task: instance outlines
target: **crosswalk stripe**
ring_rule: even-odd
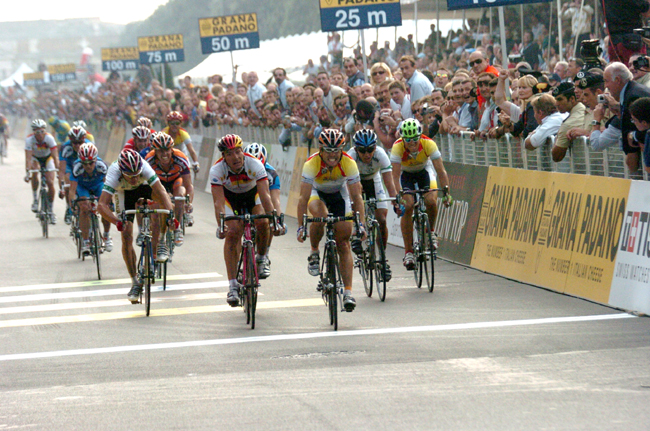
[[[126,295],[131,288],[125,288],[107,289],[91,291],[79,291],[55,293],[25,295],[6,297],[0,297],[0,303],[4,304],[22,302],[31,302],[36,301],[94,297],[109,296]],[[212,282],[190,283],[167,286],[167,291],[172,291],[198,289],[220,288],[229,286],[229,281],[210,281]],[[154,285],[151,290],[154,293],[162,290],[162,286]]]
[[[59,289],[83,287],[112,285],[123,284],[129,284],[133,281],[129,278],[124,278],[120,279],[83,281],[81,282],[56,283],[31,285],[0,287],[0,293],[7,293],[25,291],[29,291],[53,289]],[[216,272],[209,273],[185,274],[168,275],[167,280],[175,281],[180,280],[188,280],[204,278],[216,278],[223,277],[223,275]]]
[[[29,326],[58,324],[113,320],[145,317],[143,307],[138,306],[136,311],[119,312],[47,317],[8,320],[0,321],[0,328],[20,327]],[[164,309],[151,309],[150,317],[175,316],[195,314],[222,312],[232,312],[236,311],[240,313],[242,309],[238,307],[233,308],[225,304],[223,305],[214,305],[191,307]],[[324,304],[322,298],[314,298],[310,299],[304,299],[280,301],[258,302],[257,307],[258,310],[269,309],[320,306]]]

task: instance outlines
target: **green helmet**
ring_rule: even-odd
[[[401,123],[400,130],[400,134],[403,139],[408,139],[410,140],[415,138],[419,138],[422,134],[422,127],[420,123],[417,119],[411,118],[405,120]]]

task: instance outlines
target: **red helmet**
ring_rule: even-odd
[[[153,149],[169,149],[174,147],[174,141],[172,137],[166,133],[162,132],[159,132],[153,135],[152,144]]]
[[[83,127],[79,126],[74,126],[69,130],[68,135],[69,138],[71,142],[75,142],[76,143],[85,141],[86,134],[86,130]]]
[[[232,134],[228,134],[220,139],[217,144],[218,148],[222,152],[239,147],[241,148],[243,145],[242,139],[238,135]]]
[[[143,162],[141,157],[136,151],[129,149],[124,149],[118,157],[118,165],[122,173],[126,173],[128,175],[136,175],[140,174],[143,168]]]
[[[339,149],[343,146],[345,139],[343,134],[339,130],[335,129],[325,129],[321,131],[318,139],[319,147],[324,148],[335,149]]]
[[[133,137],[142,140],[149,140],[151,137],[151,130],[148,128],[144,126],[137,126],[132,129],[132,131]]]
[[[183,117],[181,113],[177,111],[172,111],[167,115],[166,119],[167,123],[171,122],[172,121],[178,121],[182,122],[183,121]]]
[[[152,121],[148,118],[146,117],[141,117],[137,120],[137,124],[140,126],[143,126],[149,129],[152,129],[153,127]]]
[[[78,156],[82,162],[95,161],[98,156],[98,150],[96,146],[92,143],[85,143],[80,146],[78,153],[77,152]]]

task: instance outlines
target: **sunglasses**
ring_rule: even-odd
[[[448,74],[443,74],[445,73],[441,74],[440,73],[436,74],[437,77],[441,77],[444,78],[448,77]]]
[[[489,82],[491,81],[479,81],[477,82],[478,86],[489,86]]]
[[[335,148],[323,147],[320,149],[327,153],[334,153],[339,152],[342,150],[339,148]]]
[[[366,147],[356,147],[356,151],[360,154],[364,154],[371,153],[374,151],[375,151],[376,146],[372,145],[374,146]]]
[[[374,72],[371,75],[373,76],[382,75],[386,73],[384,70],[378,70]]]
[[[469,66],[472,67],[477,64],[479,64],[483,62],[483,60],[481,59],[479,60],[477,60],[469,62]]]
[[[420,140],[420,136],[416,136],[418,137],[408,138],[403,138],[404,142],[411,143],[418,142]]]
[[[140,173],[134,174],[129,174],[122,172],[122,175],[128,179],[134,179],[140,176]]]
[[[91,161],[82,161],[82,164],[85,165],[91,165],[95,163],[97,161],[93,160]]]
[[[177,126],[181,124],[181,122],[179,121],[173,121],[169,122],[169,125],[172,125]]]

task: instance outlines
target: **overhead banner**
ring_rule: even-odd
[[[509,6],[521,4],[525,4],[546,2],[550,2],[552,0],[447,0],[447,10],[453,10],[488,7],[503,6]]]
[[[179,62],[184,62],[184,46],[182,34],[173,34],[170,35],[139,37],[138,42],[139,55],[140,63],[145,64],[155,64]]]
[[[613,306],[641,312],[650,315],[650,183],[639,181],[633,181],[630,190],[630,196],[621,228],[614,275],[609,300],[609,304]]]
[[[624,222],[626,203],[630,187],[630,180],[581,175],[575,175],[490,167],[483,202],[472,259],[473,267],[525,282],[603,303],[608,303],[621,227]]]
[[[76,66],[73,62],[69,64],[53,65],[47,67],[50,78],[50,82],[63,82],[75,80],[77,79],[76,72]]]
[[[351,30],[368,28],[401,26],[402,22],[400,0],[319,0],[321,20],[321,29],[326,32],[331,31]]]
[[[140,64],[138,47],[120,47],[116,48],[101,48],[102,70],[105,71],[120,71],[137,70]]]
[[[37,87],[45,84],[46,83],[45,79],[44,72],[35,72],[31,73],[23,73],[23,85],[26,86]]]
[[[257,17],[256,13],[243,14],[199,19],[199,28],[202,52],[204,54],[210,54],[218,52],[241,50],[259,48],[259,38]]]

